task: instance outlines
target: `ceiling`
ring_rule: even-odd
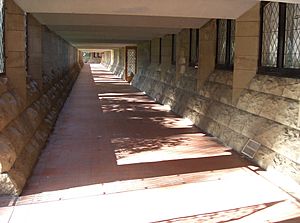
[[[25,12],[31,13],[43,24],[47,26],[75,46],[81,49],[113,48],[131,44],[135,44],[143,40],[149,40],[155,37],[160,37],[169,34],[177,33],[181,28],[199,28],[205,24],[210,18],[222,18],[235,19],[256,4],[260,0],[104,0],[53,0],[49,1],[43,0],[14,0]]]

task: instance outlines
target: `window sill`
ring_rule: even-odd
[[[234,66],[232,65],[218,64],[216,64],[215,69],[221,70],[225,70],[232,71],[234,70]]]
[[[259,75],[266,75],[279,77],[292,78],[296,79],[300,79],[300,69],[282,68],[263,67],[262,67],[259,67],[257,73]]]

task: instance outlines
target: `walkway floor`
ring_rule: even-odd
[[[300,222],[300,205],[295,199],[257,173],[261,171],[242,159],[230,149],[219,144],[215,138],[206,135],[191,125],[188,120],[179,117],[169,111],[167,107],[156,103],[141,92],[115,77],[100,65],[85,65],[60,115],[55,128],[47,146],[43,151],[38,163],[22,195],[0,209],[0,222],[21,223],[72,222],[111,222],[115,223],[124,222],[253,222]]]

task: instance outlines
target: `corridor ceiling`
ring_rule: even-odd
[[[149,40],[155,37],[160,37],[166,34],[176,33],[183,28],[198,28],[202,26],[211,18],[224,18],[233,19],[238,17],[257,3],[260,0],[155,0],[72,0],[15,0],[16,3],[25,11],[34,15],[42,24],[46,25],[76,47],[80,49],[89,49],[110,48],[119,47],[125,44],[135,44],[139,41],[144,40]]]

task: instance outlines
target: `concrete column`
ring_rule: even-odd
[[[250,82],[257,72],[258,59],[259,53],[259,43],[260,7],[260,3],[257,3],[254,7],[238,18],[236,22],[235,52],[234,68],[233,79],[233,98],[232,96],[233,103],[236,103],[240,95],[243,90]]]
[[[199,48],[200,50],[199,55],[198,78],[197,87],[198,89],[202,87],[208,78],[210,74],[214,71],[215,67],[216,49],[216,20],[212,20],[209,22],[200,29],[200,36],[199,41],[200,39]]]
[[[8,79],[9,83],[9,87],[16,91],[22,98],[26,99],[26,78],[27,74],[26,69],[26,46],[25,48],[26,43],[25,34],[26,34],[25,25],[25,15],[23,11],[11,0],[7,0],[6,3],[5,14],[6,12],[5,21],[5,49],[6,61],[5,65],[6,69],[6,75]]]
[[[42,26],[32,15],[28,15],[27,21],[28,31],[28,75],[37,82],[40,89],[42,89],[43,82],[42,73]]]
[[[187,68],[189,65],[189,29],[183,29],[178,35],[176,39],[177,39],[177,43],[176,47],[177,52],[176,53],[177,57],[176,70],[176,78],[177,80],[185,73]]]

